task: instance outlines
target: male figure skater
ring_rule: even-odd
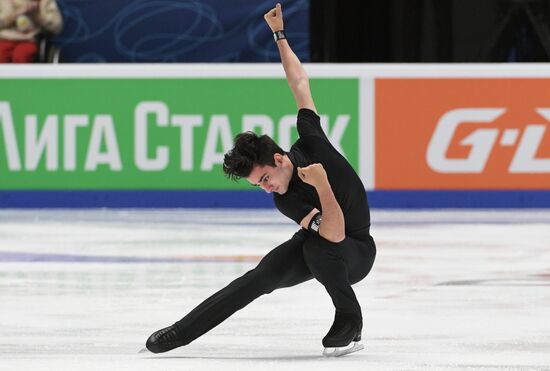
[[[334,322],[322,342],[325,348],[323,355],[338,356],[364,348],[359,343],[363,324],[361,309],[351,285],[363,279],[370,271],[376,255],[375,244],[369,232],[370,222],[369,209],[363,184],[347,160],[336,151],[322,130],[310,90],[308,78],[299,60],[288,44],[284,31],[281,5],[277,5],[263,16],[274,34],[289,85],[294,95],[298,108],[297,129],[300,137],[287,154],[270,137],[249,132],[237,135],[233,149],[226,153],[224,160],[224,172],[231,179],[246,178],[251,184],[273,193],[276,207],[285,215],[300,225],[301,229],[289,240],[275,248],[262,259],[256,267],[207,299],[178,322],[151,335],[145,345],[153,353],[164,352],[190,343],[260,296],[276,289],[293,286],[314,278],[323,285],[330,296],[335,308]]]

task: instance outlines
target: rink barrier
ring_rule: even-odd
[[[270,208],[274,207],[272,196],[260,191],[206,191],[202,190],[186,191],[149,190],[145,191],[135,190],[131,191],[113,190],[109,191],[0,191],[0,208]],[[430,209],[445,208],[550,208],[550,191],[543,190],[537,191],[514,190],[508,191],[394,191],[378,190],[367,192],[369,203],[372,208],[426,208]]]
[[[251,192],[248,182],[230,182],[222,178],[223,154],[232,147],[232,136],[247,129],[271,135],[286,151],[296,138],[296,108],[280,65],[276,64],[117,64],[108,65],[68,64],[54,69],[49,66],[0,66],[0,200],[0,207],[134,207],[216,207],[255,208],[274,207],[270,196]],[[357,172],[369,194],[371,206],[383,208],[465,208],[550,207],[550,106],[547,98],[550,87],[550,66],[546,64],[386,64],[306,64],[324,132]]]

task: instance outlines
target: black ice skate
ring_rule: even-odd
[[[355,352],[364,349],[363,345],[359,343],[361,339],[362,324],[362,320],[357,320],[352,317],[343,315],[336,313],[334,322],[329,331],[322,341],[324,348],[323,355],[329,357],[336,357]]]
[[[147,339],[146,344],[146,349],[153,353],[161,353],[166,352],[175,348],[189,344],[183,338],[182,334],[180,333],[179,329],[175,324],[170,326],[162,329],[155,332]],[[141,352],[147,351],[144,348]]]

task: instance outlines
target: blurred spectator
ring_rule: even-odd
[[[35,60],[37,52],[36,36],[41,33],[57,34],[61,31],[62,25],[62,17],[55,0],[0,0],[0,63],[29,63]]]

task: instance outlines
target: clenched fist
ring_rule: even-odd
[[[325,170],[322,164],[318,163],[310,165],[306,167],[298,167],[297,170],[298,175],[302,181],[313,186],[313,187],[317,188],[328,184],[328,178]]]
[[[264,16],[264,18],[269,26],[273,32],[284,30],[283,16],[282,13],[281,4],[277,3],[275,8],[274,8],[267,12]]]

